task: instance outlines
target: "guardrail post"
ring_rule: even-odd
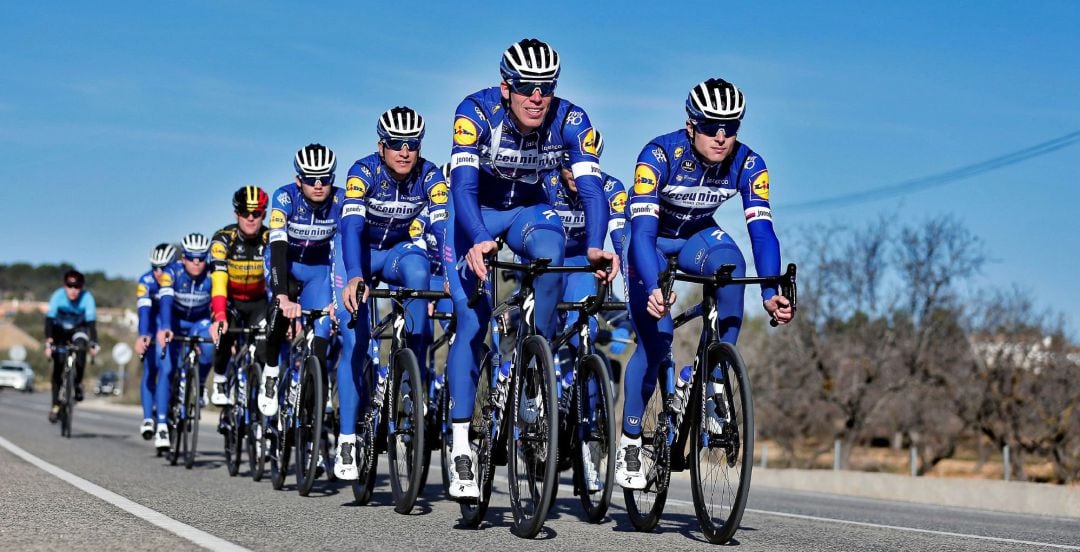
[[[839,471],[841,468],[841,455],[842,447],[841,440],[837,439],[834,442],[834,462],[833,467],[834,471]]]
[[[910,468],[911,476],[913,477],[917,476],[917,447],[913,445],[910,449]]]
[[[1005,445],[1003,448],[1004,479],[1006,481],[1010,481],[1011,477],[1010,454],[1009,446]]]

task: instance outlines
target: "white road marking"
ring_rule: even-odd
[[[161,513],[141,505],[62,469],[35,456],[0,436],[0,446],[41,469],[81,490],[115,506],[152,524],[162,528],[201,547],[216,551],[234,551],[239,552],[249,550],[240,546],[173,519]]]

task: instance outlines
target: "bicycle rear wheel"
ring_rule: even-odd
[[[395,353],[392,360],[388,394],[388,422],[387,445],[391,487],[395,503],[395,512],[405,514],[411,511],[423,486],[422,456],[425,449],[423,407],[425,395],[415,354],[410,349],[401,349]]]
[[[236,476],[242,463],[243,440],[246,429],[245,419],[242,406],[238,404],[229,404],[221,409],[219,424],[224,424],[225,429],[224,436],[224,447],[227,470],[230,476]],[[239,381],[237,374],[238,367],[231,366],[229,378],[226,385],[230,399],[235,396]]]
[[[615,422],[614,408],[610,381],[605,363],[598,355],[592,354],[585,357],[577,369],[575,384],[575,403],[573,410],[576,423],[572,454],[574,461],[574,476],[575,486],[588,520],[595,523],[603,519],[610,504],[614,476]]]
[[[188,383],[187,387],[185,435],[185,449],[184,464],[186,469],[193,468],[197,445],[199,426],[199,420],[201,416],[201,409],[200,398],[202,389],[199,374],[198,364],[193,363],[187,367],[188,373]]]
[[[325,402],[325,394],[323,389],[321,364],[316,356],[310,355],[304,362],[298,392],[298,403],[296,407],[295,441],[297,490],[300,496],[308,496],[318,474],[320,460],[323,414]]]
[[[663,394],[658,388],[648,404],[642,419],[642,449],[640,453],[640,460],[647,479],[646,487],[642,490],[624,489],[624,499],[631,523],[637,531],[650,532],[655,528],[659,521],[665,506],[670,478],[671,450],[667,440],[671,425],[667,422],[667,414],[662,413]]]
[[[550,349],[546,339],[540,336],[529,336],[524,340],[512,379],[511,406],[509,413],[513,431],[507,436],[509,451],[513,451],[508,461],[508,475],[510,486],[511,508],[514,517],[513,530],[516,535],[525,538],[534,538],[543,527],[556,483],[558,451],[557,418],[558,414],[556,381]]]
[[[186,398],[187,386],[181,386],[181,379],[174,369],[174,383],[171,388],[172,392],[170,400],[170,449],[168,453],[168,459],[171,466],[176,466],[186,448],[183,443],[186,423],[184,406]]]
[[[358,470],[358,479],[352,482],[352,489],[356,502],[361,505],[367,504],[371,499],[376,480],[378,455],[376,447],[376,439],[378,435],[378,428],[382,418],[382,409],[374,407],[375,394],[377,390],[377,374],[373,363],[369,362],[362,373],[368,376],[368,412],[362,412],[356,433],[356,459]]]
[[[242,368],[246,371],[245,388],[238,394],[243,398],[242,405],[246,427],[246,445],[249,469],[253,481],[260,481],[265,473],[266,455],[266,435],[265,418],[260,411],[257,403],[259,390],[261,389],[261,371],[258,365],[252,364]]]
[[[753,406],[750,385],[745,365],[736,349],[728,343],[713,343],[706,350],[705,377],[697,378],[691,434],[692,450],[690,467],[695,511],[703,532],[710,542],[716,544],[728,542],[735,533],[743,515],[749,491],[753,460],[754,434]],[[709,422],[708,409],[714,409],[717,414],[713,421]]]

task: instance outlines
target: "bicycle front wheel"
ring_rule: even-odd
[[[728,542],[735,533],[743,515],[749,491],[753,460],[754,438],[754,423],[751,391],[745,365],[736,349],[728,343],[713,343],[707,348],[704,378],[698,378],[694,417],[691,430],[692,450],[690,467],[695,511],[705,537],[714,544]]]
[[[474,400],[473,418],[470,423],[469,446],[476,454],[475,476],[480,488],[478,501],[459,501],[463,527],[477,528],[485,518],[490,502],[495,464],[495,452],[498,442],[504,433],[500,429],[502,410],[496,405],[488,402],[492,394],[492,367],[491,352],[483,357],[478,385]],[[446,489],[449,495],[448,478],[451,470],[456,468],[450,454],[453,449],[453,434],[450,423],[449,389],[445,388],[446,396],[444,418],[447,422],[447,428],[444,434],[443,455],[444,478],[447,478]]]
[[[185,451],[184,464],[186,469],[193,468],[197,445],[199,426],[199,420],[201,416],[201,405],[200,400],[202,389],[198,365],[194,363],[188,367],[188,379],[186,409],[187,419],[185,425]]]
[[[388,423],[387,444],[389,468],[396,512],[405,514],[411,511],[423,486],[421,479],[423,472],[421,464],[425,447],[423,408],[425,396],[418,364],[413,351],[403,348],[395,353],[392,360],[390,386],[388,393]]]
[[[362,373],[368,377],[368,397],[367,412],[361,411],[356,432],[356,439],[357,447],[355,452],[358,471],[358,479],[352,482],[352,489],[356,502],[361,505],[367,504],[371,498],[376,480],[378,456],[376,445],[379,424],[382,418],[381,409],[375,408],[375,394],[377,390],[377,376],[374,364],[369,361]]]
[[[246,439],[249,469],[253,481],[260,481],[265,473],[266,457],[266,423],[257,403],[259,390],[261,389],[261,371],[258,365],[253,364],[245,367],[246,375],[246,388],[241,394],[243,401],[244,417],[247,426]]]
[[[508,461],[508,473],[514,533],[523,538],[533,538],[540,532],[545,521],[556,483],[558,451],[557,434],[557,386],[550,347],[542,336],[529,336],[524,340],[512,379],[511,408],[512,432],[507,436],[512,454]]]
[[[64,385],[65,399],[62,404],[61,409],[61,413],[62,421],[61,426],[62,436],[69,438],[71,437],[71,432],[75,399],[75,385],[74,381],[75,377],[75,370],[73,366],[68,366],[65,372]]]
[[[575,485],[588,520],[595,523],[603,519],[610,504],[614,475],[615,419],[613,399],[611,395],[611,383],[605,363],[598,355],[592,354],[585,357],[578,367],[575,382],[575,403],[576,433],[573,443],[574,475]]]
[[[239,472],[242,461],[243,442],[246,431],[245,417],[241,405],[231,403],[221,409],[219,424],[223,424],[225,429],[224,434],[224,447],[227,470],[230,476],[236,476]],[[230,366],[230,374],[227,384],[228,394],[231,399],[235,394],[239,381],[237,374],[238,367]]]
[[[320,363],[317,357],[313,355],[307,357],[304,363],[299,385],[295,432],[296,470],[297,490],[301,497],[308,495],[319,473],[323,415],[325,402]]]

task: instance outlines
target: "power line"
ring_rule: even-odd
[[[1062,149],[1080,141],[1080,131],[1075,131],[1063,136],[997,157],[936,174],[912,179],[862,192],[794,204],[786,207],[784,212],[801,211],[810,211],[849,206],[882,199],[904,195],[943,185],[1016,164]]]

